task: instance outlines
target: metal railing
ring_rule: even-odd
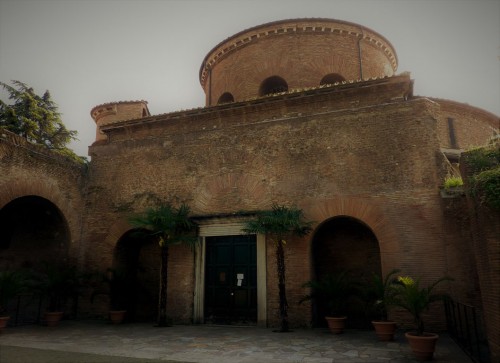
[[[453,301],[451,298],[444,301],[446,315],[447,329],[450,335],[462,349],[466,353],[477,363],[490,363],[490,355],[487,338],[484,333],[483,325],[480,310],[473,306]]]

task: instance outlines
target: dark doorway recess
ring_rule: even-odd
[[[42,261],[65,261],[68,256],[68,250],[70,239],[70,235],[66,220],[59,209],[53,203],[46,199],[38,196],[25,196],[13,200],[0,210],[0,270],[4,268],[29,268],[36,267]]]
[[[322,223],[314,235],[312,247],[315,279],[320,279],[328,274],[334,273],[340,270],[347,270],[353,279],[361,283],[366,283],[372,279],[373,273],[381,274],[380,250],[377,238],[368,226],[359,220],[346,216],[340,216],[328,220]],[[349,300],[347,312],[348,318],[348,327],[355,328],[370,328],[372,316],[370,316],[368,307],[363,299],[359,297],[354,297]],[[326,308],[320,300],[313,304],[313,326],[325,326],[324,317],[326,313]]]
[[[235,236],[206,237],[206,265],[205,288],[205,322],[217,324],[256,324],[257,318],[257,300],[256,235],[239,235]]]
[[[135,230],[131,230],[123,235],[117,243],[114,253],[114,257],[113,268],[123,274],[128,282],[126,287],[121,291],[115,291],[120,296],[113,296],[113,299],[121,301],[127,313],[125,320],[135,322],[154,322],[157,316],[159,276],[160,249],[156,242],[145,233]]]

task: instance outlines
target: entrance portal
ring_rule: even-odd
[[[256,324],[257,320],[257,252],[255,235],[236,235],[232,236],[206,237],[205,300],[204,314],[206,323],[227,324]]]

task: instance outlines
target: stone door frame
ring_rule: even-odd
[[[204,318],[205,280],[206,237],[226,236],[235,235],[245,235],[243,230],[246,218],[238,217],[215,217],[213,218],[206,218],[198,221],[199,227],[199,237],[200,241],[195,250],[195,275],[194,298],[193,321],[196,324],[204,324]],[[266,249],[265,236],[261,234],[257,234],[256,238],[257,258],[257,325],[263,327],[267,327],[267,287],[266,282],[267,278],[266,273]]]

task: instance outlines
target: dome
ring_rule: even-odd
[[[389,41],[379,34],[363,26],[348,22],[331,19],[313,18],[284,20],[268,23],[245,30],[226,39],[213,48],[204,59],[200,69],[200,82],[205,92],[207,105],[244,100],[290,90],[317,86],[352,80],[360,80],[378,77],[393,76],[397,69],[397,55]]]

